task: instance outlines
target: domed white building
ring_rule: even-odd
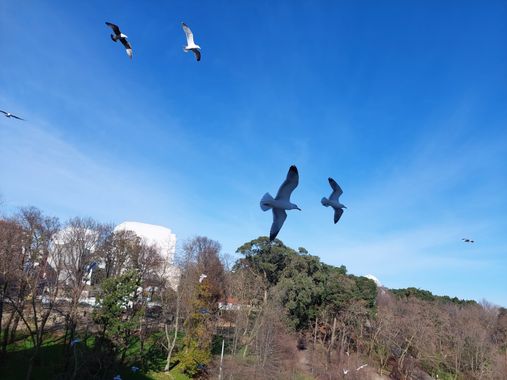
[[[379,279],[373,275],[372,274],[368,274],[363,277],[365,277],[373,281],[374,281],[377,286],[377,287],[381,287],[383,286]]]
[[[114,228],[114,231],[132,231],[146,243],[156,247],[164,260],[165,265],[161,270],[163,275],[167,277],[171,283],[172,287],[176,287],[178,279],[179,272],[174,264],[174,259],[176,247],[176,236],[169,228],[157,225],[131,221],[127,221],[120,224]]]

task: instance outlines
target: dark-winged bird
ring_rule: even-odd
[[[190,51],[191,51],[195,54],[197,62],[201,60],[201,57],[200,46],[195,44],[193,34],[189,27],[184,23],[182,21],[182,27],[185,33],[187,42],[187,46],[184,47],[183,50],[188,53]]]
[[[473,240],[466,238],[462,238],[462,240],[466,243],[474,243],[474,240]]]
[[[292,165],[289,170],[285,180],[280,187],[275,198],[273,198],[268,192],[263,196],[260,202],[260,206],[263,211],[266,211],[272,208],[273,216],[273,221],[270,232],[270,241],[274,240],[282,227],[287,215],[285,210],[289,210],[294,209],[301,210],[297,205],[290,202],[290,196],[294,189],[298,186],[299,178],[297,167]]]
[[[339,202],[339,198],[343,192],[340,186],[336,182],[336,181],[329,176],[328,180],[331,187],[333,191],[332,192],[328,199],[324,197],[322,198],[321,203],[326,207],[331,206],[334,210],[334,223],[337,223],[341,217],[343,213],[343,209],[347,207]]]
[[[6,116],[4,117],[10,118],[14,118],[19,120],[23,120],[24,122],[24,119],[8,112],[1,110],[0,111],[0,112],[4,114]]]
[[[112,23],[108,22],[104,23],[111,28],[114,33],[115,34],[111,34],[111,39],[115,42],[119,41],[118,40],[122,43],[126,50],[127,55],[132,59],[133,51],[131,46],[127,39],[127,35],[123,34],[120,30],[118,26]]]

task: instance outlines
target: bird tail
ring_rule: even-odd
[[[324,196],[321,200],[322,205],[326,207],[330,206],[329,205],[329,200],[325,197]]]
[[[266,193],[262,198],[260,202],[260,206],[263,211],[266,211],[273,207],[267,203],[273,200],[273,197],[268,193]]]

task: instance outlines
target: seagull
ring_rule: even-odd
[[[474,240],[472,240],[468,238],[462,238],[462,240],[466,243],[474,243]]]
[[[368,364],[364,364],[360,366],[355,370],[358,371],[367,366],[368,366]]]
[[[329,183],[333,190],[331,194],[328,199],[324,197],[322,198],[321,203],[326,207],[331,206],[334,210],[334,223],[336,224],[339,220],[343,213],[343,208],[348,208],[339,202],[339,198],[343,192],[340,186],[336,182],[335,180],[330,177],[328,179]]]
[[[345,375],[350,371],[348,369],[343,369],[343,374]]]
[[[10,113],[11,112],[5,112],[7,111],[0,110],[0,112],[4,114],[6,118],[12,118],[10,117],[20,120],[24,120],[22,121],[26,120],[22,118]]]
[[[140,369],[139,367],[133,366],[131,367],[131,371],[135,373],[139,371]]]
[[[205,274],[201,274],[199,278],[199,283],[203,283],[202,282],[206,277],[207,279],[207,275]]]
[[[193,34],[189,27],[183,22],[182,23],[182,27],[185,33],[187,41],[187,47],[186,45],[183,49],[187,54],[190,50],[191,51],[195,54],[197,62],[201,60],[201,57],[200,46],[195,44]]]
[[[113,379],[114,380],[122,380],[120,375],[116,375]]]
[[[302,211],[297,205],[290,202],[290,196],[294,189],[298,186],[299,178],[298,170],[294,164],[289,169],[286,179],[281,185],[275,198],[273,198],[268,192],[263,196],[260,202],[260,206],[263,211],[267,211],[268,209],[272,209],[273,215],[273,221],[270,232],[270,241],[274,240],[282,227],[287,215],[285,210],[296,209]]]
[[[126,50],[127,55],[132,59],[133,52],[132,48],[130,44],[127,40],[127,36],[121,32],[118,26],[112,23],[108,22],[104,23],[111,28],[114,33],[115,34],[111,34],[111,39],[116,43],[119,39],[121,43],[122,43]]]

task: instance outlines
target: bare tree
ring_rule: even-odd
[[[78,317],[79,303],[86,287],[90,282],[90,278],[92,269],[99,259],[99,254],[106,241],[108,234],[108,228],[99,224],[95,221],[91,219],[77,218],[72,218],[65,226],[58,235],[56,243],[58,247],[55,252],[60,251],[63,255],[63,271],[61,272],[60,279],[64,287],[65,294],[69,300],[69,305],[66,311],[66,330],[64,342],[71,341],[74,339],[79,319]]]
[[[59,289],[58,277],[61,271],[61,266],[52,267],[48,262],[49,253],[53,247],[55,237],[59,230],[59,219],[46,217],[38,210],[34,208],[22,209],[17,219],[23,230],[24,235],[23,244],[23,268],[16,299],[9,297],[10,301],[18,316],[29,333],[33,346],[33,352],[28,363],[26,379],[31,379],[33,365],[43,343],[47,322],[55,304]],[[25,310],[25,301],[30,305]],[[61,264],[61,259],[55,262]],[[13,326],[13,333],[17,326]]]
[[[6,320],[5,326],[3,323],[4,317],[4,308],[8,295],[20,304],[20,300],[15,297],[16,289],[18,289],[17,295],[20,295],[19,291],[22,271],[23,253],[22,245],[23,239],[23,231],[20,225],[14,220],[9,220],[0,220],[0,332],[3,332],[2,341],[2,357],[6,352],[11,324],[16,315],[15,309],[8,304],[10,313]]]

